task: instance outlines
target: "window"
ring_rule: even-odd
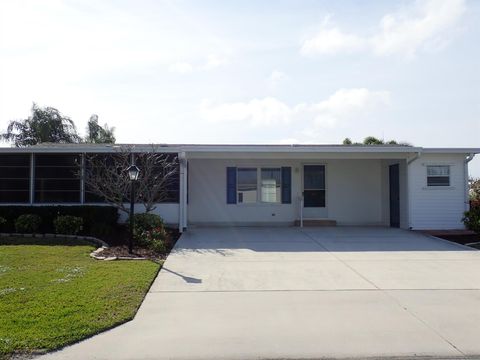
[[[0,157],[0,203],[28,203],[30,200],[30,154],[2,154]]]
[[[437,165],[433,166],[427,166],[427,186],[450,186],[450,166],[446,165]]]
[[[253,203],[257,202],[257,168],[238,168],[237,175],[237,195],[238,203]]]
[[[37,203],[76,203],[80,202],[80,179],[79,175],[80,169],[80,155],[76,154],[37,154],[35,157],[35,184],[34,201]]]
[[[282,168],[237,168],[237,203],[255,203],[259,202],[266,203],[280,203],[282,190],[281,184],[282,174]]]
[[[261,168],[261,201],[268,203],[280,203],[281,197],[281,168]]]

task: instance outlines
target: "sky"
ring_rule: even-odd
[[[53,106],[74,120],[81,134],[91,114],[98,114],[100,123],[114,126],[118,143],[312,143],[325,144],[340,143],[346,136],[357,142],[370,135],[387,140],[394,139],[425,147],[480,147],[480,1],[448,0],[412,1],[324,1],[296,0],[233,1],[83,0],[79,1],[45,0],[0,0],[0,130],[4,131],[9,121],[28,118],[33,101],[41,106]],[[471,162],[470,173],[480,178],[480,155]]]

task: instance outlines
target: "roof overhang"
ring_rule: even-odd
[[[260,144],[256,145],[246,144],[239,145],[219,144],[117,144],[113,145],[99,144],[42,144],[23,148],[11,147],[0,148],[0,153],[112,153],[128,149],[134,152],[142,152],[153,151],[171,153],[184,153],[198,157],[208,154],[224,154],[220,157],[236,154],[289,154],[298,157],[306,154],[315,155],[321,154],[327,156],[357,154],[365,155],[369,154],[377,158],[383,154],[388,158],[395,156],[403,158],[416,154],[429,153],[462,154],[480,154],[480,148],[429,148],[395,145],[264,145]]]

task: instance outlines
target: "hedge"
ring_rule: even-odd
[[[82,234],[89,235],[94,235],[99,232],[99,229],[106,227],[112,229],[117,225],[118,217],[118,210],[110,206],[91,206],[87,205],[79,206],[73,206],[50,205],[46,206],[0,206],[0,217],[6,218],[7,222],[2,227],[1,232],[15,232],[15,221],[20,215],[27,214],[35,214],[41,216],[42,223],[39,229],[39,233],[54,233],[54,219],[59,216],[67,215],[79,217],[83,219],[83,229]]]

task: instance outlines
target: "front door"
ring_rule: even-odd
[[[327,218],[326,197],[325,165],[304,165],[303,172],[303,188],[304,208],[303,210],[304,218],[311,219]]]
[[[389,185],[390,219],[390,227],[400,227],[400,199],[399,176],[399,164],[389,165]]]

